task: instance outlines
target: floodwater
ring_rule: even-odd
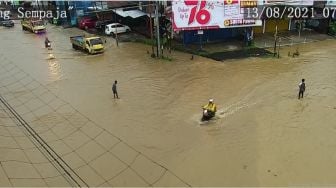
[[[190,60],[190,55],[173,52],[173,61],[160,61],[150,58],[147,53],[151,48],[142,44],[122,43],[117,47],[113,39],[107,38],[105,54],[90,56],[72,49],[69,39],[70,35],[83,34],[80,30],[48,26],[48,35],[54,49],[50,52],[57,58],[48,61],[48,52],[44,47],[44,35],[36,35],[21,31],[18,25],[13,29],[0,28],[0,54],[14,64],[31,79],[36,80],[58,98],[63,100],[88,119],[119,138],[140,153],[146,155],[153,161],[168,170],[186,184],[173,185],[210,186],[317,186],[336,185],[336,115],[336,92],[335,39],[299,45],[300,56],[295,58],[287,57],[288,51],[294,51],[294,47],[281,48],[281,59],[265,58],[255,58],[218,62],[200,57]],[[200,125],[201,107],[212,97],[218,106],[218,118],[214,121]],[[298,85],[302,77],[306,79],[307,89],[303,100],[297,100]],[[118,80],[119,100],[114,99],[110,88],[114,80]],[[145,186],[130,175],[122,178],[130,178],[133,186]],[[155,167],[145,165],[139,168],[147,169],[149,175],[156,172]],[[174,178],[167,178],[161,186],[169,185]],[[99,173],[105,179],[104,173],[110,173],[108,169]],[[99,164],[90,164],[92,168]],[[111,183],[107,185],[124,185]],[[93,149],[87,152],[97,152]],[[109,144],[107,139],[104,144]]]

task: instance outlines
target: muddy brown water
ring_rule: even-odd
[[[336,40],[329,40],[300,45],[301,56],[294,58],[287,57],[287,52],[295,48],[287,47],[282,49],[282,59],[266,58],[252,58],[241,60],[233,60],[222,63],[200,57],[190,60],[190,55],[177,52],[172,52],[173,62],[159,61],[150,58],[146,51],[152,48],[141,44],[120,43],[118,48],[113,39],[107,38],[106,50],[104,54],[91,56],[72,50],[69,37],[83,32],[76,29],[62,29],[58,27],[48,26],[48,36],[52,43],[54,60],[48,60],[48,52],[44,47],[44,35],[36,35],[21,31],[18,25],[10,30],[0,28],[0,52],[15,64],[58,96],[66,101],[90,119],[121,138],[126,142],[165,166],[191,185],[196,186],[281,186],[336,185],[336,115],[336,68],[335,64],[336,54]],[[214,98],[218,108],[218,120],[202,125],[199,122],[202,105],[210,98]],[[306,78],[307,91],[303,100],[297,100],[298,84],[301,78]],[[118,80],[119,100],[112,99],[111,86],[114,80]]]

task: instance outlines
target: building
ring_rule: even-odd
[[[66,11],[68,16],[67,17],[66,19],[59,20],[60,24],[66,25],[67,24],[71,26],[73,26],[77,25],[80,18],[84,16],[90,11],[91,11],[104,8],[105,7],[101,4],[97,6],[98,5],[96,4],[101,2],[87,1],[54,1],[54,3],[56,10],[61,11]]]

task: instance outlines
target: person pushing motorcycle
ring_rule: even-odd
[[[51,42],[48,38],[47,36],[45,39],[45,48],[51,48],[51,43],[50,45]]]

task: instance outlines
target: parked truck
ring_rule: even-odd
[[[41,20],[25,19],[21,21],[22,29],[23,30],[27,30],[37,34],[38,33],[42,33],[46,31],[46,28],[43,21]]]
[[[77,36],[69,37],[72,44],[72,47],[77,50],[81,50],[91,54],[103,53],[104,51],[104,47],[102,39],[99,37],[94,36],[94,37]]]

